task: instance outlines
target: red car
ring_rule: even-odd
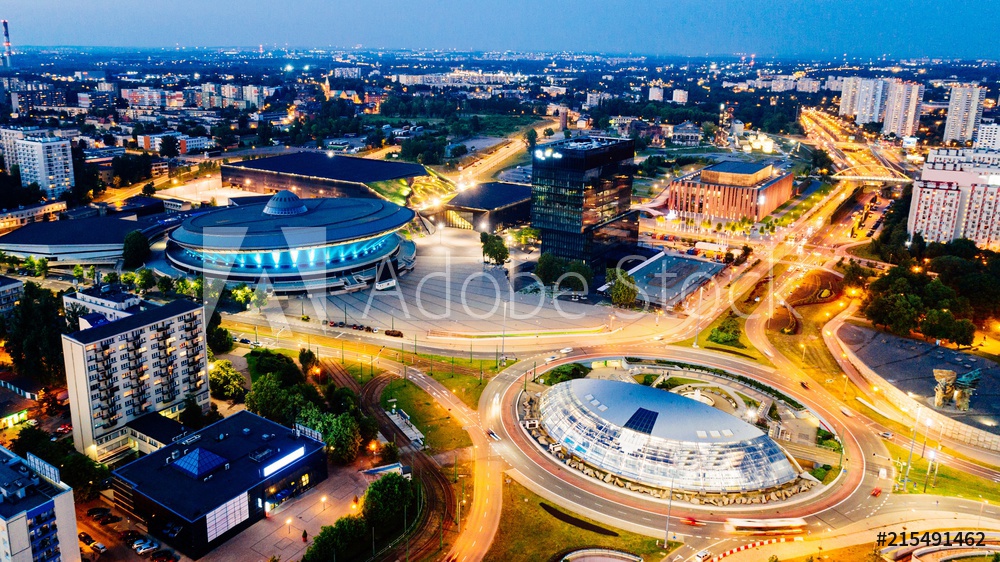
[[[63,434],[71,433],[72,431],[72,426],[69,424],[62,424],[56,429],[56,433]]]
[[[876,498],[880,496],[882,492],[882,488],[874,488],[870,495],[873,497],[877,497]]]
[[[700,526],[705,524],[691,517],[684,517],[681,522],[685,524],[685,525],[694,526]]]

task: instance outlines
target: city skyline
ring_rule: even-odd
[[[744,53],[760,57],[899,58],[923,56],[980,59],[1000,56],[1000,47],[989,40],[987,18],[978,17],[977,5],[946,6],[933,2],[867,4],[856,0],[834,4],[746,2],[742,3],[681,1],[669,8],[654,9],[635,1],[612,7],[596,2],[555,2],[543,7],[521,0],[508,4],[509,9],[494,12],[489,5],[449,1],[411,5],[404,9],[380,12],[378,18],[370,18],[365,5],[331,5],[315,0],[300,0],[282,10],[266,10],[227,0],[205,4],[184,0],[173,3],[132,6],[124,13],[120,4],[106,0],[68,6],[57,0],[12,3],[1,16],[11,22],[14,46],[49,46],[168,48],[220,47],[323,48],[424,49],[605,52],[671,56],[704,56]],[[935,30],[963,25],[962,42]],[[156,26],[121,26],[126,17],[129,21],[156,21]],[[216,24],[238,14],[242,26],[220,26]],[[908,25],[898,25],[897,18],[905,7]],[[41,19],[39,13],[55,14]]]

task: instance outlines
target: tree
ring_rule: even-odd
[[[401,523],[404,507],[411,504],[413,499],[413,493],[410,482],[398,474],[391,473],[383,476],[371,484],[365,493],[362,513],[367,523],[375,528],[390,529],[395,527]]]
[[[250,304],[257,309],[259,314],[261,310],[266,305],[268,301],[268,297],[262,286],[258,286],[257,290],[253,292],[250,300]]]
[[[160,146],[159,153],[162,157],[169,158],[174,158],[179,156],[179,144],[177,138],[173,136],[165,136],[160,139]]]
[[[165,294],[173,291],[174,287],[174,281],[171,277],[167,276],[162,276],[157,279],[157,287],[160,292]]]
[[[502,237],[498,235],[494,235],[486,232],[482,232],[480,237],[482,245],[483,254],[486,259],[496,265],[500,265],[506,262],[509,257],[509,251]]]
[[[249,286],[244,283],[242,283],[231,290],[231,294],[233,299],[240,304],[247,305],[249,304],[253,294],[253,290]]]
[[[352,462],[356,459],[362,443],[362,438],[359,424],[355,417],[347,412],[335,417],[330,428],[329,441],[331,448],[331,458],[336,462],[347,464]]]
[[[184,404],[184,408],[178,416],[178,421],[189,429],[197,430],[203,428],[206,424],[206,417],[202,408],[197,402],[193,395],[188,395],[185,399]]]
[[[127,233],[124,240],[122,256],[125,268],[132,268],[140,266],[148,258],[150,251],[150,246],[148,238],[138,230]]]
[[[244,397],[246,393],[244,376],[235,369],[230,361],[226,360],[220,360],[215,362],[209,372],[210,393],[214,398],[226,400],[240,400]]]
[[[210,350],[216,354],[221,354],[230,351],[233,347],[233,341],[229,330],[220,326],[209,326],[207,329],[207,343]]]
[[[308,401],[300,393],[292,391],[281,383],[280,377],[272,372],[259,376],[251,385],[251,390],[246,394],[245,401],[248,410],[283,425],[290,426],[296,421],[299,413]]]
[[[550,126],[549,128],[545,128],[543,131],[543,135],[547,138],[554,136],[555,132]]]
[[[314,366],[318,366],[319,362],[314,352],[307,348],[301,348],[299,352],[299,362],[303,373],[308,374]]]
[[[16,371],[21,375],[37,380],[45,384],[64,384],[65,373],[63,362],[61,336],[64,331],[76,331],[78,326],[67,326],[59,314],[59,300],[49,289],[44,289],[34,282],[26,282],[23,293],[6,322],[6,350]]]
[[[571,260],[568,264],[566,273],[570,274],[565,277],[563,282],[567,288],[576,291],[584,291],[589,292],[589,289],[593,282],[594,273],[591,267],[581,260]]]
[[[149,182],[145,184],[144,183],[141,193],[145,196],[151,197],[155,195],[156,191],[155,187],[154,182]]]
[[[832,170],[834,162],[825,149],[816,149],[812,152],[810,164],[812,169],[825,174]]]
[[[949,339],[954,334],[955,318],[951,312],[942,310],[933,309],[928,312],[920,323],[920,332],[926,337],[934,339]]]
[[[73,269],[73,277],[78,281],[82,279],[84,275],[84,270],[81,264],[76,264]]]
[[[379,455],[379,460],[382,465],[395,463],[399,461],[399,449],[397,445],[391,441],[382,446]]]
[[[157,285],[157,279],[152,270],[144,268],[137,271],[135,275],[135,283],[137,288],[142,291],[146,291]]]
[[[92,265],[87,269],[86,274],[87,279],[91,280],[91,282],[96,283],[99,281],[97,267]]]
[[[533,151],[537,144],[538,134],[534,128],[530,128],[524,135],[524,139],[526,143],[529,152]]]
[[[958,346],[971,346],[974,340],[976,327],[972,320],[966,319],[962,319],[955,322],[952,333],[949,338],[954,343]]]
[[[539,257],[534,273],[544,285],[549,285],[555,282],[562,273],[561,259],[548,252],[544,252]]]
[[[618,268],[608,268],[606,276],[607,280],[610,285],[609,292],[612,302],[617,307],[626,308],[634,305],[638,294],[638,289],[634,278],[624,271]]]
[[[35,261],[35,275],[42,278],[46,278],[49,270],[48,259],[46,258],[41,258]]]
[[[362,515],[347,515],[340,518],[331,526],[323,526],[303,556],[300,562],[327,562],[339,559],[349,559],[348,555],[358,548],[368,535],[368,525]]]
[[[738,347],[742,347],[740,343],[740,338],[742,334],[742,330],[736,317],[731,313],[717,327],[712,329],[708,338],[710,341],[724,345]]]

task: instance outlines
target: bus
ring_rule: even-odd
[[[780,535],[799,534],[805,532],[807,523],[804,519],[798,518],[752,519],[745,519],[729,518],[726,522],[725,527],[728,532],[736,534],[759,535]]]

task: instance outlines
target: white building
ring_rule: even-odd
[[[198,405],[207,410],[210,403],[206,362],[204,308],[190,301],[175,301],[161,306],[145,303],[135,312],[116,310],[128,314],[118,320],[101,323],[90,316],[84,325],[93,326],[62,337],[72,421],[74,444],[77,450],[96,460],[108,460],[132,449],[134,443],[126,426],[129,422],[149,413],[156,412],[175,419],[183,409],[185,398],[193,394]],[[118,301],[128,300],[117,287],[112,294],[89,296],[105,301],[98,306],[79,297],[74,304],[80,304],[92,313],[119,305]]]
[[[821,85],[821,80],[806,78],[800,78],[796,84],[796,89],[798,92],[811,93],[815,93],[819,92]]]
[[[839,115],[846,116],[854,116],[857,124],[862,124],[882,121],[888,87],[886,80],[855,77],[843,78],[841,89]]]
[[[944,142],[956,141],[961,144],[974,139],[982,117],[984,103],[986,95],[986,88],[974,85],[954,85],[951,89],[943,139]]]
[[[688,92],[685,90],[675,89],[672,93],[671,102],[679,104],[686,104],[688,101]]]
[[[40,128],[35,126],[29,127],[10,127],[0,128],[0,149],[3,153],[5,161],[5,167],[9,171],[11,167],[18,164],[15,146],[16,141],[21,140],[29,136],[47,136],[49,130]]]
[[[59,470],[31,454],[25,460],[6,448],[0,447],[0,560],[7,562],[37,562],[46,561],[79,562],[82,558],[77,536],[77,525],[72,488],[62,482]]]
[[[649,93],[648,97],[649,101],[663,101],[663,87],[649,87]]]
[[[974,147],[979,149],[996,150],[1000,150],[1000,123],[987,123],[979,126]]]
[[[1000,152],[991,150],[961,149],[942,149],[931,151],[922,169],[921,178],[914,184],[912,201],[908,221],[908,231],[911,237],[919,232],[927,242],[946,242],[959,238],[967,238],[974,241],[979,247],[994,250],[1000,249]]]
[[[894,132],[897,137],[905,137],[914,136],[919,126],[920,108],[924,93],[924,84],[913,82],[905,82],[901,80],[893,80],[889,82],[888,93],[885,105],[882,134],[887,135]]]
[[[335,78],[344,79],[361,79],[361,68],[357,67],[338,67],[334,69],[333,74]]]
[[[49,199],[54,199],[75,185],[70,141],[52,137],[28,137],[15,142],[16,160],[20,168],[22,186],[24,187],[36,182]]]

